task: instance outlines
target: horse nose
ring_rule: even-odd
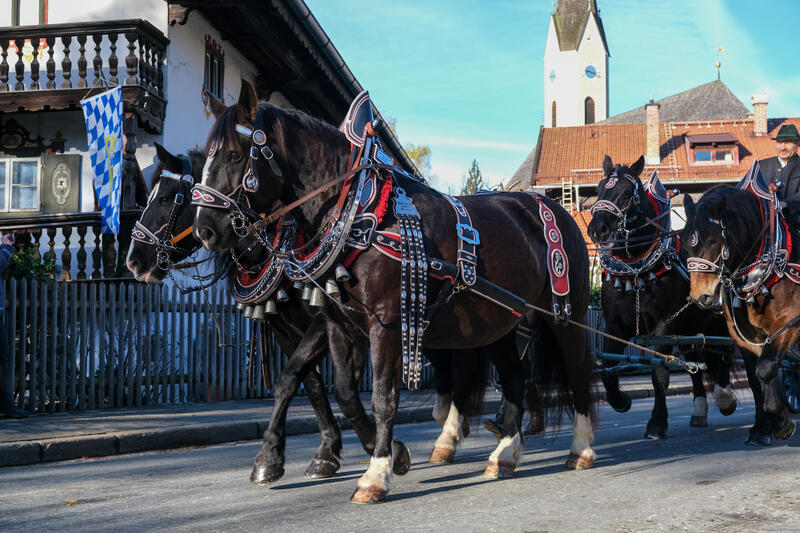
[[[213,243],[216,238],[216,233],[210,227],[206,226],[201,226],[198,230],[198,235],[203,242],[207,245]]]
[[[139,269],[141,268],[141,264],[138,258],[134,257],[129,257],[126,263],[127,267],[130,272],[134,274],[134,276],[138,275]]]
[[[713,295],[708,294],[704,294],[697,300],[701,308],[706,309],[711,308],[714,299]]]
[[[606,241],[609,237],[611,232],[608,226],[604,222],[598,221],[592,221],[588,228],[590,236],[594,242],[598,243],[602,243]]]

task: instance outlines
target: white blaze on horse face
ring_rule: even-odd
[[[443,427],[442,432],[435,442],[435,448],[443,448],[449,450],[455,450],[457,445],[464,437],[462,429],[463,428],[464,418],[459,412],[454,403],[451,403],[449,413]]]
[[[214,159],[214,155],[210,153],[206,160],[203,168],[201,180],[201,184],[205,186],[209,177],[210,173],[210,169]]]
[[[695,397],[693,401],[693,405],[692,416],[696,416],[707,417],[708,413],[708,403],[706,397]]]
[[[593,461],[596,457],[590,445],[593,439],[593,430],[591,421],[588,416],[576,413],[574,418],[573,429],[574,434],[572,444],[570,449],[571,453],[584,457]]]
[[[387,457],[371,457],[369,467],[357,482],[357,486],[364,489],[371,488],[378,488],[388,493],[390,489],[392,472],[392,456],[390,455]]]
[[[502,438],[495,449],[490,456],[489,462],[504,465],[518,465],[523,447],[523,442],[518,432],[511,436],[507,436]]]
[[[153,188],[149,196],[147,204],[148,208],[156,196],[158,190],[161,183],[159,180]]]

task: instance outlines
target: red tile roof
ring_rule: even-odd
[[[744,175],[755,160],[775,156],[775,142],[771,139],[782,124],[794,124],[800,128],[800,117],[771,119],[768,123],[769,135],[757,136],[753,133],[753,122],[752,118],[694,122],[660,123],[660,165],[646,165],[643,175],[658,168],[661,179],[667,182],[680,181],[717,181],[737,179]],[[538,164],[533,176],[533,185],[561,185],[562,178],[567,177],[577,184],[595,184],[602,178],[602,162],[605,155],[610,155],[613,161],[630,165],[646,152],[646,125],[642,123],[632,124],[597,124],[584,126],[543,128]],[[685,143],[686,136],[730,134],[738,140],[740,161],[738,165],[689,165]]]
[[[593,257],[595,254],[594,250],[596,247],[591,239],[588,235],[588,224],[592,221],[592,216],[589,210],[585,210],[581,211],[575,211],[571,213],[579,228],[589,251],[589,257]]]

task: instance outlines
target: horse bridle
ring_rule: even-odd
[[[226,210],[231,221],[232,227],[237,236],[244,237],[249,233],[247,229],[249,224],[261,218],[259,214],[251,208],[248,193],[255,193],[260,186],[257,160],[262,157],[266,160],[274,174],[281,178],[283,174],[276,160],[274,153],[267,144],[267,136],[263,129],[263,120],[260,113],[256,113],[253,129],[241,124],[235,124],[236,132],[250,139],[251,144],[248,155],[248,161],[240,184],[228,195],[212,187],[201,184],[195,185],[192,191],[192,204],[201,207]],[[211,158],[216,148],[216,144],[212,144],[209,155]]]
[[[629,181],[633,186],[633,193],[624,209],[620,208],[617,204],[610,200],[598,199],[590,209],[592,217],[599,211],[604,211],[613,215],[618,221],[618,226],[617,230],[619,233],[626,234],[630,232],[627,226],[629,218],[627,212],[632,205],[639,205],[640,201],[639,182],[629,174],[620,172],[620,165],[617,165],[614,171],[608,176],[608,180],[605,186],[606,190],[615,188],[619,180],[620,175]],[[641,213],[637,213],[636,218]]]
[[[190,226],[174,236],[174,227],[181,210],[185,207],[185,200],[194,186],[194,178],[191,173],[191,162],[187,155],[180,154],[183,174],[177,174],[163,169],[160,175],[160,179],[173,179],[179,181],[179,189],[174,197],[167,223],[158,230],[152,231],[139,220],[135,222],[131,237],[135,241],[156,247],[156,265],[163,270],[169,270],[172,266],[171,252],[177,252],[189,255],[191,250],[178,247],[177,244],[192,233],[194,226]]]

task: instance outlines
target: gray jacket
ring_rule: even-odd
[[[14,247],[11,245],[4,244],[0,246],[0,273],[4,270],[8,264],[10,259],[14,252]],[[4,292],[4,286],[0,281],[0,320],[4,315],[4,303],[5,299]]]

